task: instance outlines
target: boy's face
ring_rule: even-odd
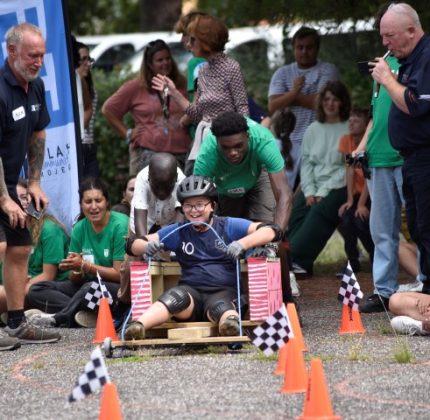
[[[160,178],[154,174],[150,174],[149,179],[150,188],[152,193],[160,200],[165,200],[169,198],[172,194],[176,183],[176,176],[165,179]]]
[[[361,116],[352,114],[349,118],[348,121],[348,125],[349,133],[354,136],[362,136],[366,130],[367,124],[366,118],[365,118]]]
[[[207,223],[209,220],[214,209],[212,200],[205,196],[195,197],[186,199],[182,205],[182,209],[184,213],[186,219],[192,222],[197,222],[201,221]]]
[[[220,137],[218,139],[218,146],[221,151],[225,157],[230,163],[234,165],[238,165],[241,163],[248,151],[248,136],[247,132],[241,132],[241,133]]]

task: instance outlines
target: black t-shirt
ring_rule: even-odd
[[[49,124],[50,120],[49,114],[46,106],[44,82],[39,78],[29,84],[27,93],[18,83],[6,60],[4,67],[0,69],[0,156],[2,160],[6,185],[10,196],[16,196],[16,186],[19,176],[20,171],[25,159],[31,137],[33,132],[42,130]]]

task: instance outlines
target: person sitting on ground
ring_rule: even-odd
[[[131,206],[129,229],[129,235],[141,238],[150,233],[154,233],[162,227],[172,223],[184,221],[183,215],[180,211],[180,204],[177,200],[176,195],[177,186],[185,177],[178,165],[175,157],[171,154],[162,152],[154,154],[150,159],[149,165],[140,171],[136,177],[135,190]],[[118,293],[118,306],[114,313],[114,322],[116,326],[121,325],[130,307],[131,300],[130,287],[130,261],[142,261],[142,256],[136,257],[125,255],[124,261],[121,267],[120,276],[120,289]]]
[[[298,193],[295,199],[287,234],[290,245],[293,262],[293,271],[297,274],[307,274],[312,275],[314,262],[336,228],[339,222],[338,209],[346,200],[346,191],[344,159],[338,148],[340,137],[348,131],[347,121],[350,111],[350,98],[349,93],[345,85],[337,81],[331,81],[326,84],[318,97],[317,106],[317,120],[309,125],[304,134],[301,152],[302,160],[300,174],[302,191]]]
[[[126,237],[129,218],[123,214],[109,211],[109,197],[106,184],[99,178],[87,178],[80,185],[79,193],[81,212],[79,220],[72,229],[70,246],[68,255],[58,266],[63,270],[70,270],[70,278],[62,282],[41,282],[32,286],[29,291],[28,298],[30,305],[50,314],[36,314],[30,317],[30,322],[36,325],[48,327],[72,327],[76,323],[85,327],[95,326],[96,318],[96,312],[88,312],[86,296],[92,282],[97,280],[97,273],[101,277],[107,289],[115,300],[119,287],[120,267],[124,257],[124,238]]]
[[[391,324],[394,330],[399,334],[416,335],[430,335],[430,295],[419,292],[399,292],[392,294],[389,300],[389,310],[396,316],[391,319]]]
[[[361,271],[361,265],[359,259],[359,250],[357,246],[358,239],[359,239],[369,255],[370,260],[373,262],[374,246],[370,231],[369,223],[370,205],[369,193],[361,165],[351,162],[346,165],[347,201],[339,207],[338,214],[341,219],[338,229],[344,239],[344,248],[349,262],[353,271],[357,272]],[[348,122],[349,134],[342,136],[339,143],[339,152],[345,155],[345,159],[352,154],[359,144],[366,130],[369,120],[369,111],[365,109],[352,108]]]
[[[29,228],[33,243],[33,247],[29,257],[28,270],[28,281],[26,289],[26,295],[32,285],[44,281],[61,281],[67,279],[68,273],[58,269],[59,264],[67,254],[67,250],[69,245],[69,238],[62,224],[52,215],[43,212],[39,219],[31,216],[27,216],[27,224]],[[27,190],[27,181],[19,178],[17,186],[17,195],[23,209],[26,210],[29,204],[29,196]],[[6,294],[4,288],[0,286],[0,313],[7,312]],[[27,302],[26,307],[29,307]]]
[[[111,210],[125,214],[130,217],[131,207],[131,202],[133,198],[134,194],[135,187],[136,175],[132,175],[127,178],[122,193],[122,198],[121,202],[112,206]]]
[[[159,298],[138,320],[131,323],[125,331],[126,340],[145,338],[145,331],[173,318],[182,321],[210,321],[219,325],[219,334],[226,336],[239,335],[239,315],[233,303],[237,296],[236,283],[236,269],[234,260],[239,258],[245,250],[269,242],[282,236],[282,232],[277,225],[256,223],[243,219],[213,216],[218,196],[216,186],[209,178],[193,175],[184,179],[178,187],[177,195],[186,219],[186,223],[169,225],[143,239],[139,238],[128,240],[127,251],[133,255],[141,255],[145,253],[151,256],[162,248],[174,251],[177,256],[182,272],[178,285],[164,292]],[[187,226],[188,221],[193,224]]]

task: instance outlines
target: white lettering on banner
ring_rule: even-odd
[[[45,91],[51,95],[47,95],[47,99],[50,98],[52,110],[56,111],[60,109],[60,107],[57,89],[57,84],[55,68],[53,57],[53,53],[46,53],[44,59],[44,66],[46,70],[47,76],[42,77],[45,87]]]

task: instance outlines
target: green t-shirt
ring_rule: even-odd
[[[72,230],[70,245],[70,252],[83,253],[84,259],[94,264],[106,267],[112,267],[114,261],[121,261],[124,259],[125,247],[125,240],[128,230],[129,217],[123,214],[111,210],[109,222],[106,227],[100,232],[96,233],[92,227],[91,223],[85,218],[76,223]]]
[[[203,142],[194,166],[194,174],[212,177],[217,186],[218,194],[234,198],[241,197],[254,187],[260,175],[262,169],[266,169],[270,174],[284,170],[284,160],[275,139],[269,130],[247,117],[249,143],[248,147],[248,151],[241,163],[236,165],[229,162],[224,156],[218,145],[216,138],[210,130]]]
[[[188,98],[191,103],[194,98],[194,93],[196,89],[196,81],[198,78],[198,73],[200,69],[202,64],[206,62],[206,59],[199,57],[193,57],[188,61],[187,68],[187,86]]]
[[[63,228],[49,219],[45,219],[43,223],[42,228],[38,242],[31,252],[28,265],[28,272],[29,276],[34,277],[40,274],[43,270],[43,264],[53,264],[57,265],[66,257],[69,244],[69,239]],[[57,273],[56,280],[65,280],[68,276],[68,272],[58,270]]]
[[[369,133],[366,149],[368,155],[370,167],[393,167],[403,165],[403,160],[399,154],[391,145],[388,133],[388,117],[392,101],[390,96],[383,86],[379,86],[379,92],[376,98],[374,93],[376,88],[376,83],[374,83],[372,104],[373,124],[371,131]],[[386,60],[393,73],[398,74],[399,64],[395,57],[389,56]]]

